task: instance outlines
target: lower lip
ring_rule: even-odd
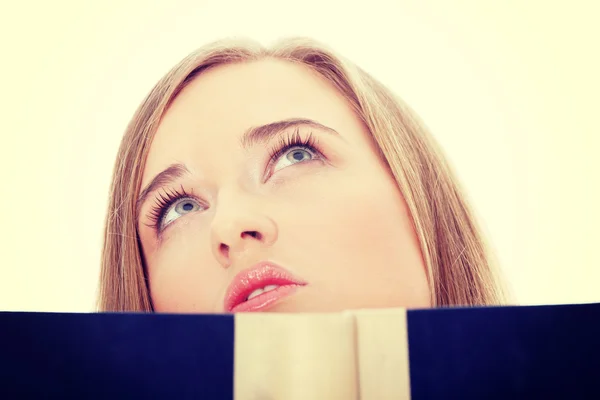
[[[300,285],[293,284],[289,285],[280,286],[277,288],[263,293],[234,307],[230,312],[256,312],[265,311],[281,299],[294,293]]]

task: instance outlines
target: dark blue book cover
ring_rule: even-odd
[[[0,399],[34,398],[39,399],[138,399],[232,399],[233,392],[234,319],[232,315],[99,314],[7,313],[0,313],[0,342],[2,346],[0,361]]]
[[[512,307],[435,309],[424,311],[407,311],[407,321],[412,399],[600,399],[600,304]]]

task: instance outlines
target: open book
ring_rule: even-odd
[[[324,314],[281,314],[257,313],[222,315],[5,313],[0,313],[0,398],[73,398],[256,399],[532,399],[537,398],[600,399],[600,304],[581,305],[473,308],[450,308],[408,311],[401,309],[363,310]]]

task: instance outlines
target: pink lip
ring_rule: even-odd
[[[235,276],[225,295],[224,308],[227,312],[240,312],[263,311],[281,299],[290,295],[295,292],[298,287],[306,285],[307,283],[298,279],[293,276],[286,270],[272,263],[266,262],[261,262],[250,268],[241,272]],[[269,285],[278,285],[278,288],[262,293],[247,301],[248,296],[255,290],[264,288]]]

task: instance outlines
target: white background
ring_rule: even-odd
[[[419,113],[442,144],[466,188],[499,257],[514,294],[521,304],[600,302],[600,257],[597,251],[600,197],[598,188],[600,125],[598,118],[600,79],[598,7],[596,1],[373,1],[218,1],[140,1],[136,0],[7,2],[0,10],[1,71],[0,78],[1,136],[0,310],[91,311],[96,291],[104,217],[111,172],[120,138],[131,115],[155,82],[186,54],[207,42],[225,36],[242,35],[265,41],[289,35],[306,35],[324,41],[374,75],[408,102]]]

